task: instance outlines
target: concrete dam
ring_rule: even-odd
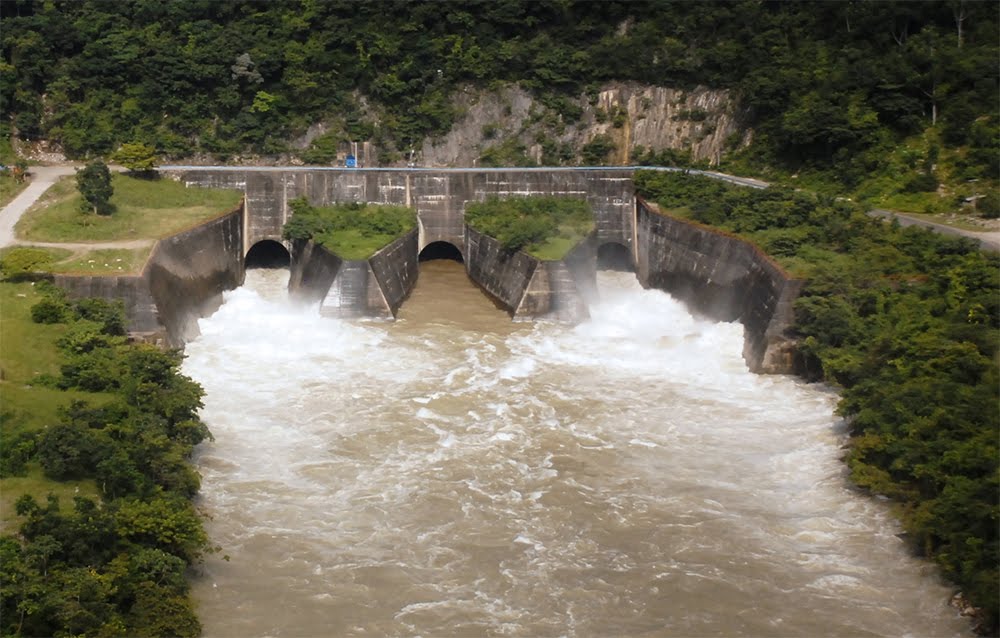
[[[246,195],[238,209],[209,222],[159,242],[140,276],[100,277],[58,276],[55,282],[75,295],[122,298],[134,333],[163,337],[172,345],[181,345],[195,333],[197,319],[212,312],[221,301],[221,292],[241,285],[247,264],[269,256],[287,260],[291,270],[289,289],[293,297],[319,303],[321,315],[392,319],[415,285],[421,257],[449,255],[462,261],[470,278],[515,319],[546,318],[574,323],[584,319],[595,296],[598,264],[610,258],[633,269],[641,285],[671,292],[698,312],[716,320],[741,322],[745,328],[744,357],[752,371],[785,374],[793,371],[794,340],[787,334],[792,322],[792,304],[802,286],[753,245],[711,229],[666,215],[635,195],[631,168],[464,169],[347,169],[280,167],[164,167],[161,172],[190,186],[239,189]],[[465,206],[491,197],[506,198],[535,195],[576,197],[587,201],[594,215],[595,231],[560,261],[540,261],[523,252],[507,252],[496,241],[464,225]],[[415,208],[418,227],[363,261],[346,261],[313,242],[285,242],[280,234],[291,213],[288,202],[303,196],[315,205],[351,202],[400,205]]]

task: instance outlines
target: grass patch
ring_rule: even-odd
[[[483,202],[471,203],[467,207],[465,219],[467,224],[474,229],[499,241],[506,250],[522,250],[537,258],[545,260],[560,260],[594,229],[592,213],[585,200],[565,197],[533,197],[506,199],[490,198]]]
[[[41,375],[58,375],[61,357],[54,342],[68,330],[67,324],[35,324],[31,319],[30,308],[44,297],[32,283],[0,283],[0,388],[0,439],[7,441],[23,432],[37,431],[59,421],[59,409],[76,400],[87,400],[94,404],[104,403],[110,395],[60,390],[35,383]],[[30,464],[26,475],[0,478],[0,529],[8,530],[17,518],[12,504],[22,495],[28,493],[43,498],[49,491],[59,496],[63,507],[72,506],[72,496],[96,496],[97,490],[93,481],[59,482],[45,479],[36,464]]]
[[[50,480],[44,477],[41,468],[33,462],[25,475],[0,479],[0,533],[14,532],[21,522],[15,512],[15,503],[22,496],[28,493],[44,504],[46,494],[52,494],[58,497],[60,502],[60,511],[67,512],[72,510],[74,497],[83,497],[99,500],[99,492],[94,480],[68,481],[59,482]]]
[[[0,272],[5,277],[28,272],[42,272],[63,274],[118,275],[139,274],[147,261],[152,249],[152,245],[131,249],[117,249],[73,250],[61,248],[24,246],[6,247],[0,251]]]
[[[0,249],[0,275],[7,277],[21,273],[38,272],[50,272],[53,264],[68,258],[74,253],[68,249],[25,246],[11,246]]]
[[[78,254],[72,258],[53,264],[50,269],[52,273],[71,274],[104,275],[117,275],[137,274],[141,271],[151,252],[152,246],[134,249],[99,249]]]
[[[294,214],[283,230],[283,238],[290,240],[312,239],[345,260],[365,260],[380,249],[412,229],[416,224],[416,212],[407,207],[371,205],[362,203],[353,203],[322,207],[315,207],[302,197],[289,202]]]
[[[4,207],[8,204],[29,185],[29,180],[25,180],[20,183],[17,182],[9,171],[0,172],[0,208]]]
[[[185,187],[182,183],[166,179],[149,180],[115,174],[112,179],[114,191],[111,201],[115,208],[113,215],[101,216],[80,212],[82,198],[77,191],[74,177],[66,177],[58,181],[22,218],[16,226],[17,236],[30,241],[59,242],[109,241],[137,239],[156,239],[170,235],[217,216],[236,207],[242,196],[242,191]]]

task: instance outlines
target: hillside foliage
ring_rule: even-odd
[[[755,163],[837,168],[844,181],[855,183],[884,166],[898,141],[933,126],[940,132],[935,144],[965,149],[955,160],[957,179],[994,178],[998,172],[998,3],[985,0],[866,2],[668,2],[664,0],[469,0],[443,3],[429,0],[362,2],[351,0],[178,0],[173,2],[76,0],[19,0],[1,3],[0,113],[22,139],[52,139],[74,158],[113,153],[122,143],[144,143],[169,157],[296,152],[310,161],[330,162],[337,142],[372,140],[383,152],[382,161],[401,160],[411,147],[447,131],[459,115],[450,97],[467,87],[512,81],[533,92],[557,126],[572,125],[580,115],[579,95],[594,98],[601,83],[626,80],[677,88],[704,86],[733,89],[750,112],[748,124],[757,130],[751,157]],[[935,151],[929,148],[913,159],[927,175],[914,188],[929,188],[934,178]],[[326,122],[326,132],[300,152],[290,142],[316,122]]]
[[[874,220],[848,202],[821,198],[790,190],[737,188],[706,178],[676,173],[640,172],[635,183],[641,195],[692,218],[747,237],[809,280],[795,306],[800,352],[811,375],[841,388],[838,413],[847,419],[851,436],[847,459],[853,480],[860,486],[895,500],[914,548],[934,559],[974,604],[985,609],[984,627],[996,632],[1000,591],[1000,460],[997,437],[1000,432],[1000,255],[983,253],[975,242]]]

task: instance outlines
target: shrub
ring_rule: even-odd
[[[917,173],[907,180],[903,187],[903,191],[908,193],[927,192],[933,192],[938,188],[939,182],[931,171]]]
[[[581,152],[583,163],[587,165],[601,165],[607,162],[608,156],[617,148],[610,136],[603,134],[597,136],[582,147]]]
[[[48,298],[37,303],[31,307],[31,317],[33,322],[43,324],[52,324],[63,323],[66,319],[69,312],[68,306],[61,300]]]
[[[491,198],[484,202],[472,203],[467,207],[465,219],[468,225],[478,231],[498,240],[507,251],[534,248],[559,235],[562,229],[582,237],[592,225],[590,208],[584,200],[554,197],[534,197],[505,199]]]
[[[45,249],[25,247],[19,247],[5,251],[0,262],[0,273],[5,278],[18,274],[32,272],[45,271],[55,260],[53,253]]]
[[[976,207],[980,216],[987,219],[993,219],[1000,218],[1000,193],[994,190],[980,198],[976,203]]]

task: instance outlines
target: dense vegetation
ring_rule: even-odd
[[[801,339],[801,351],[814,375],[842,388],[838,412],[848,420],[851,435],[848,462],[853,480],[862,487],[896,500],[905,528],[917,550],[935,559],[973,603],[985,609],[985,627],[996,632],[1000,599],[1000,454],[998,450],[1000,391],[1000,257],[980,251],[975,243],[874,220],[849,203],[782,189],[742,189],[705,178],[680,174],[641,172],[636,181],[638,192],[668,209],[745,236],[809,279],[796,308],[796,328]]]
[[[25,292],[4,296],[4,337],[10,337],[14,326],[34,320],[36,334],[47,334],[29,356],[58,359],[59,374],[34,375],[28,387],[5,384],[2,420],[4,441],[0,457],[0,475],[6,484],[18,476],[38,476],[35,490],[67,481],[94,486],[73,497],[71,506],[51,494],[42,504],[29,492],[16,500],[16,520],[5,511],[5,525],[17,521],[20,533],[0,536],[0,632],[6,636],[122,636],[147,635],[196,636],[201,630],[188,596],[187,570],[207,548],[207,539],[191,500],[199,488],[199,477],[188,461],[194,446],[210,435],[197,415],[203,390],[178,371],[182,355],[150,345],[127,343],[122,305],[94,299],[68,303],[56,288],[49,286],[43,298],[29,308],[17,298],[38,297],[29,284],[2,283],[5,289],[16,288]],[[18,357],[29,354],[5,342],[4,369],[17,371],[23,364]],[[99,502],[89,495],[96,490]]]
[[[590,207],[585,200],[565,197],[528,197],[507,199],[490,198],[483,202],[469,202],[464,219],[468,225],[478,231],[498,240],[505,249],[510,251],[523,250],[541,259],[559,260],[593,229],[593,219]]]
[[[319,0],[178,0],[174,1],[20,0],[1,3],[0,115],[25,139],[45,138],[60,143],[70,156],[106,155],[125,142],[142,142],[169,156],[293,151],[290,141],[321,120],[328,128],[302,155],[307,161],[330,162],[338,142],[373,139],[386,161],[397,160],[425,138],[446,132],[458,115],[451,97],[463,87],[514,81],[537,95],[555,129],[580,117],[578,95],[594,96],[601,83],[622,79],[682,89],[699,85],[733,89],[751,111],[748,122],[758,133],[743,162],[756,166],[813,167],[854,185],[874,172],[905,169],[917,190],[933,189],[946,163],[953,180],[996,178],[998,171],[998,2],[972,0],[869,2],[667,2],[663,0],[467,0],[463,2]],[[903,155],[892,152],[896,145],[932,127],[932,134]],[[555,148],[547,155],[556,161],[577,162],[576,154]],[[944,162],[942,149],[963,149]]]
[[[293,214],[283,229],[283,238],[291,241],[312,239],[344,259],[353,260],[365,259],[416,226],[416,212],[406,207],[352,203],[321,207],[312,206],[305,198],[298,198],[288,202]]]

